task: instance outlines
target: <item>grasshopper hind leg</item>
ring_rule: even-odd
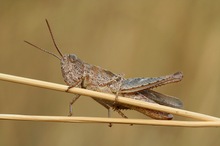
[[[171,120],[173,119],[173,115],[169,113],[159,111],[148,109],[136,107],[134,107],[130,108],[141,113],[145,115],[154,119],[161,120]]]

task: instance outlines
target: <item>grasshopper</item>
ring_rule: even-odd
[[[109,71],[98,66],[93,65],[86,63],[80,59],[74,54],[63,54],[59,48],[56,43],[50,26],[46,19],[46,23],[48,28],[54,45],[60,56],[57,55],[39,47],[27,41],[24,41],[28,44],[57,58],[61,61],[61,70],[64,80],[69,87],[70,88],[74,87],[78,87],[96,91],[108,93],[122,96],[124,97],[146,102],[163,105],[176,108],[182,108],[183,104],[178,98],[163,94],[157,92],[152,90],[153,88],[164,85],[170,83],[179,82],[183,77],[182,72],[177,72],[173,74],[159,77],[130,78],[126,79],[120,74],[116,74]],[[128,118],[123,114],[122,110],[131,109],[139,112],[154,119],[167,120],[171,120],[173,117],[173,115],[168,113],[149,109],[143,108],[138,107],[125,104],[117,103],[117,99],[115,102],[107,100],[92,98],[97,102],[103,106],[108,110],[108,116],[110,116],[110,109],[112,109],[120,114],[124,118]],[[69,105],[69,115],[72,116],[72,106],[75,101],[81,96],[75,94],[73,99]]]

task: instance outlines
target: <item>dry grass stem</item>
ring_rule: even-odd
[[[149,120],[142,120],[126,119],[104,118],[86,118],[79,120],[81,118],[77,117],[58,117],[60,118],[53,117],[51,117],[51,119],[56,118],[56,120],[54,121],[59,121],[58,119],[66,120],[62,122],[73,122],[74,118],[76,121],[82,122],[82,121],[86,122],[107,123],[111,122],[112,123],[125,123],[142,124],[147,123],[150,125],[163,125],[184,126],[181,124],[185,124],[185,126],[195,125],[198,124],[197,126],[208,126],[207,124],[215,126],[219,126],[220,120],[220,118],[215,117],[203,114],[180,109],[159,105],[146,102],[143,102],[119,96],[117,102],[150,109],[167,112],[170,113],[181,116],[191,118],[198,120],[207,121],[216,121],[214,122],[189,122],[189,120],[187,125],[186,122],[188,121],[182,122],[184,121],[171,121]],[[54,83],[37,80],[21,77],[5,74],[0,73],[0,80],[23,84],[42,88],[48,89],[65,92],[68,88],[68,86]],[[115,95],[108,94],[89,90],[80,88],[72,88],[67,92],[71,93],[83,95],[107,100],[114,101],[115,99]],[[0,115],[5,117],[6,120],[7,116],[10,120],[11,116],[15,116],[13,120],[19,120],[16,117],[16,115]],[[42,118],[47,118],[49,119],[44,121],[48,121],[50,119],[47,115],[47,117],[41,117]],[[34,119],[39,117],[41,116],[33,116],[33,120]],[[19,117],[18,115],[17,117],[22,118],[21,114]],[[4,119],[3,117],[0,117],[0,119]],[[25,120],[26,119],[21,119],[21,120]],[[170,125],[168,124],[171,123]]]
[[[24,115],[4,114],[0,114],[0,119],[3,120],[8,120],[27,121],[32,121],[51,122],[55,122],[74,123],[102,123],[123,124],[144,125],[159,126],[163,126],[182,127],[219,127],[220,125],[220,121],[179,121],[171,120],[173,121],[163,120],[159,120],[145,119],[147,120],[141,119],[130,119],[116,118],[112,118],[92,117],[73,117],[53,116],[42,116]]]

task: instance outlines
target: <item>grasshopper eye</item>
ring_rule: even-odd
[[[77,56],[74,54],[70,54],[68,58],[69,58],[70,62],[72,62],[72,63],[76,61],[77,60]]]

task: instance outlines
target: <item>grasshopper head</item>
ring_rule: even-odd
[[[46,19],[46,23],[48,27],[53,43],[60,56],[60,57],[55,54],[50,52],[35,45],[27,41],[25,41],[25,42],[34,47],[55,57],[59,59],[61,62],[61,69],[64,80],[65,81],[67,85],[71,86],[75,86],[80,85],[84,70],[84,66],[83,62],[79,59],[77,57],[75,54],[65,54],[64,56],[58,47],[56,43],[52,32],[49,24],[47,20]]]
[[[84,63],[74,54],[65,54],[61,59],[61,70],[63,78],[67,85],[72,86],[80,85],[82,77],[83,77],[84,69]]]
[[[74,54],[69,54],[68,56],[67,54],[67,59],[72,63],[76,62],[78,59],[76,55]]]
[[[83,62],[74,54],[65,54],[65,56],[64,54],[60,60],[61,62],[61,66],[64,66],[65,64],[69,66],[73,66],[75,64],[80,64]]]

